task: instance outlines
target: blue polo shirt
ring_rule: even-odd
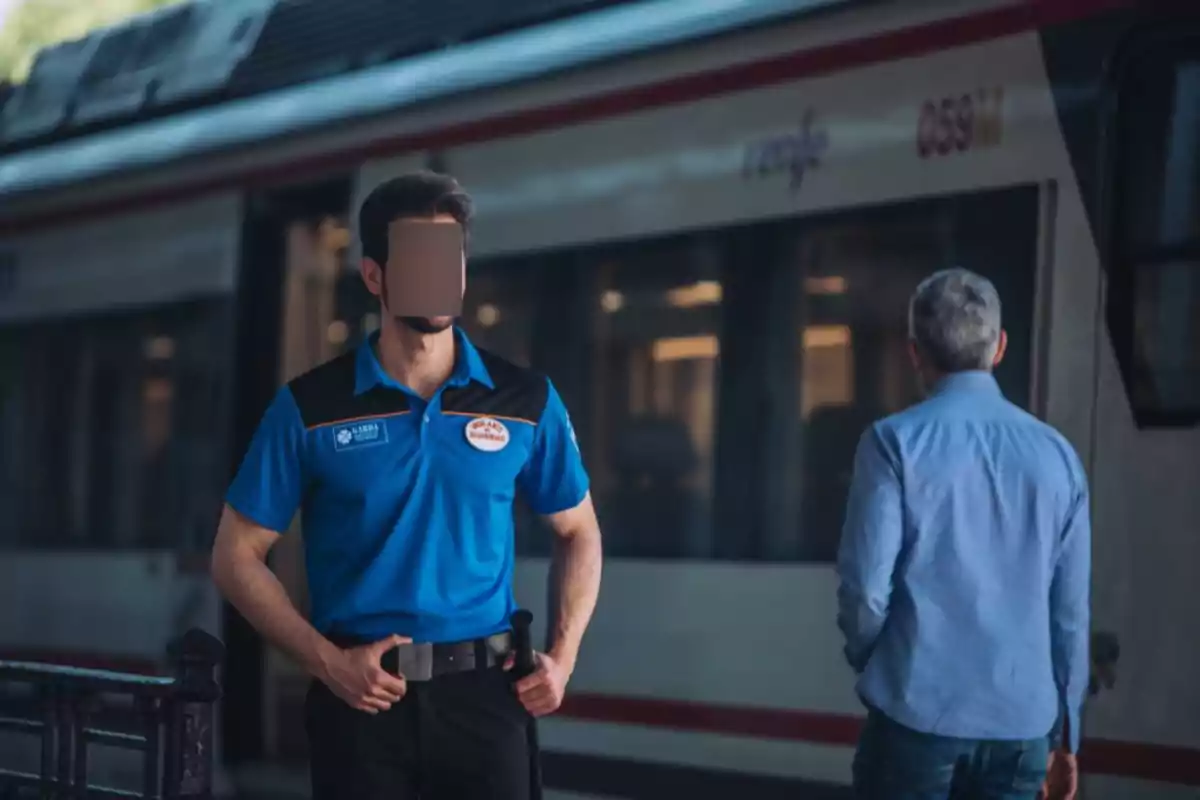
[[[373,351],[374,337],[362,346],[299,377],[280,389],[264,416],[225,498],[229,506],[261,526],[283,533],[301,508],[312,623],[321,633],[376,639],[396,632],[420,642],[456,641],[486,636],[507,629],[515,604],[511,589],[514,560],[513,504],[518,487],[534,512],[549,515],[578,506],[590,486],[564,404],[549,379],[473,346],[462,331],[456,328],[457,360],[451,379],[427,402],[386,375]]]

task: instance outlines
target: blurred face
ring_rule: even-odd
[[[371,293],[379,297],[384,310],[398,322],[421,334],[435,334],[450,328],[460,314],[465,287],[465,254],[462,228],[451,215],[438,215],[427,218],[402,218],[391,222],[388,233],[388,260],[384,266],[369,258],[364,258],[361,265],[364,282]]]

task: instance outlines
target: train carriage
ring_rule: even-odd
[[[379,321],[358,279],[351,230],[356,203],[384,177],[428,166],[454,173],[477,199],[463,324],[479,344],[548,372],[567,401],[591,475],[608,551],[602,598],[564,709],[543,725],[549,777],[566,788],[619,797],[652,785],[675,797],[845,786],[861,711],[836,627],[833,565],[854,444],[865,425],[918,399],[906,358],[906,299],[922,275],[961,264],[991,277],[1003,297],[1010,347],[997,376],[1008,397],[1058,427],[1078,449],[1093,486],[1095,691],[1086,708],[1086,798],[1185,798],[1200,792],[1200,630],[1189,593],[1200,544],[1200,18],[1188,4],[1105,1],[689,2],[620,3],[289,87],[97,125],[0,143],[0,443],[0,541],[4,542],[0,643],[25,655],[151,667],[174,632],[201,623],[231,643],[223,752],[234,764],[293,751],[304,678],[223,609],[201,569],[226,479],[277,384],[359,342]],[[541,620],[550,535],[518,510],[516,594]],[[260,2],[247,25],[198,3],[196,28],[243,31],[236,60],[268,40],[273,3]],[[303,604],[299,518],[272,563]]]

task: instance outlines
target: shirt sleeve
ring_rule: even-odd
[[[589,477],[583,464],[576,437],[566,409],[553,383],[547,379],[548,391],[545,407],[536,428],[533,447],[529,460],[519,476],[519,485],[531,508],[536,514],[549,515],[576,507],[584,500],[589,489]]]
[[[286,531],[300,504],[304,482],[303,471],[303,453],[305,427],[290,389],[284,385],[278,392],[263,417],[226,495],[226,503],[236,511],[262,527],[281,533]]]
[[[1062,536],[1061,547],[1053,575],[1050,594],[1051,638],[1053,669],[1060,700],[1060,716],[1055,735],[1063,735],[1063,745],[1072,753],[1078,752],[1081,736],[1081,711],[1086,695],[1089,678],[1089,658],[1091,541],[1089,497],[1081,467],[1078,479],[1080,487],[1075,493]]]
[[[853,669],[860,673],[864,670],[888,615],[892,590],[892,578],[903,540],[902,492],[898,470],[876,426],[871,426],[861,437],[857,448],[844,526],[837,559],[838,587],[838,625],[844,637],[846,658]]]

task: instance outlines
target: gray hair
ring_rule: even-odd
[[[999,344],[1001,329],[1001,302],[995,287],[988,279],[964,269],[956,268],[936,272],[922,281],[913,293],[909,305],[909,334],[921,352],[937,370],[945,373],[991,369]]]

